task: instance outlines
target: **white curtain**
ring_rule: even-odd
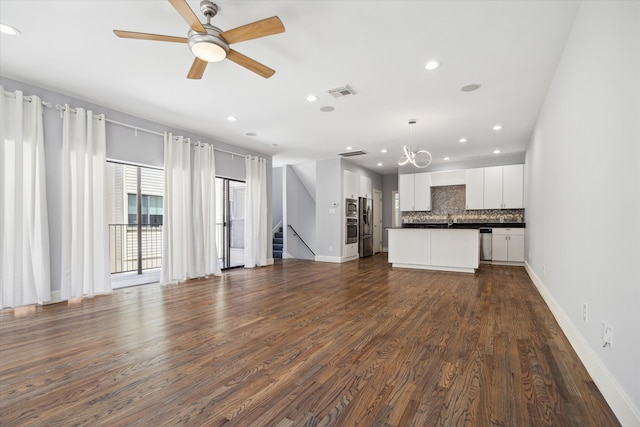
[[[0,86],[0,194],[0,307],[3,308],[44,302],[50,300],[50,272],[48,218],[47,212],[42,109],[41,99],[37,96],[25,97],[22,92],[8,93]]]
[[[62,240],[61,255],[62,263],[61,286],[61,298],[66,299],[112,291],[109,265],[109,252],[107,210],[107,192],[105,175],[106,163],[106,129],[104,115],[94,115],[92,111],[79,108],[73,110],[66,104],[63,113],[62,172]]]
[[[266,159],[259,158],[254,156],[250,156],[245,159],[246,175],[245,209],[244,262],[246,268],[267,265],[267,261],[268,239],[270,231],[267,227],[267,216],[268,212],[267,199],[266,167],[267,163]]]
[[[165,133],[164,150],[164,163],[165,185],[163,201],[163,229],[161,283],[168,283],[186,279],[221,274],[216,247],[215,212],[215,160],[213,147],[208,144],[200,144],[192,145],[189,139]]]

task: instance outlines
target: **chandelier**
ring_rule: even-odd
[[[426,168],[431,164],[432,160],[432,155],[428,151],[424,150],[412,151],[410,146],[405,145],[403,148],[403,154],[402,158],[398,161],[398,165],[402,166],[408,163],[412,164],[418,168]],[[414,119],[410,119],[408,122],[409,126],[409,139],[411,139],[411,127],[418,121]]]

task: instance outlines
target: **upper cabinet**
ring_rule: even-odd
[[[343,177],[344,198],[357,199],[360,193],[360,180],[359,175],[346,170],[345,169]]]
[[[484,168],[483,201],[483,209],[501,209],[503,206],[502,194],[503,188],[502,178],[503,174],[503,166],[499,166],[495,167],[490,167]]]
[[[359,179],[359,196],[365,198],[372,198],[372,182],[371,178],[368,177],[360,174]]]
[[[466,210],[475,210],[484,209],[484,168],[465,169],[466,181]]]
[[[523,208],[523,164],[514,165],[491,167],[484,168],[484,192],[483,199],[484,209],[519,209]]]
[[[517,209],[524,208],[523,186],[524,172],[524,165],[521,164],[517,165],[503,166],[503,204],[505,209]]]
[[[405,174],[399,175],[399,185],[400,207],[401,211],[431,211],[431,173],[418,173],[416,174]]]

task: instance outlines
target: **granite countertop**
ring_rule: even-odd
[[[401,227],[394,227],[397,228],[419,228],[444,229],[448,228],[455,229],[468,229],[491,228],[525,228],[526,222],[511,222],[483,223],[461,222],[452,223],[450,226],[446,223],[438,222],[436,223],[403,223]]]

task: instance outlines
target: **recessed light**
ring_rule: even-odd
[[[461,89],[461,91],[466,92],[471,92],[476,90],[480,88],[482,86],[479,84],[468,84],[470,85],[463,86]]]
[[[312,94],[307,96],[306,100],[310,102],[314,102],[318,100],[318,97],[316,95],[312,95]]]
[[[384,163],[379,162],[378,164],[377,162],[377,166],[379,166],[379,167],[384,165],[382,164]]]
[[[324,106],[320,108],[320,111],[325,112],[331,112],[335,110],[335,108],[331,106]]]
[[[493,130],[496,131],[502,130],[504,128],[500,125],[498,124],[494,126],[493,125]]]
[[[227,120],[233,122],[237,121],[237,118],[234,116],[229,116],[228,115]]]
[[[468,142],[468,139],[463,137],[464,138],[460,138],[459,141],[460,143],[464,143]]]
[[[382,148],[381,153],[387,153],[387,149],[383,149]]]
[[[354,148],[350,146],[348,146],[347,145],[346,150],[351,150]]]
[[[498,149],[497,149],[492,152],[495,154],[499,154],[501,151]]]
[[[246,136],[253,137],[257,136],[257,133],[253,132],[249,132],[245,134]]]
[[[450,157],[444,157],[445,162],[446,161],[450,160]]]
[[[5,24],[1,24],[0,22],[0,33],[8,35],[19,35],[21,32],[16,28],[12,26]]]
[[[432,60],[428,62],[427,62],[425,66],[425,69],[430,71],[433,70],[437,69],[440,65],[438,61]]]

